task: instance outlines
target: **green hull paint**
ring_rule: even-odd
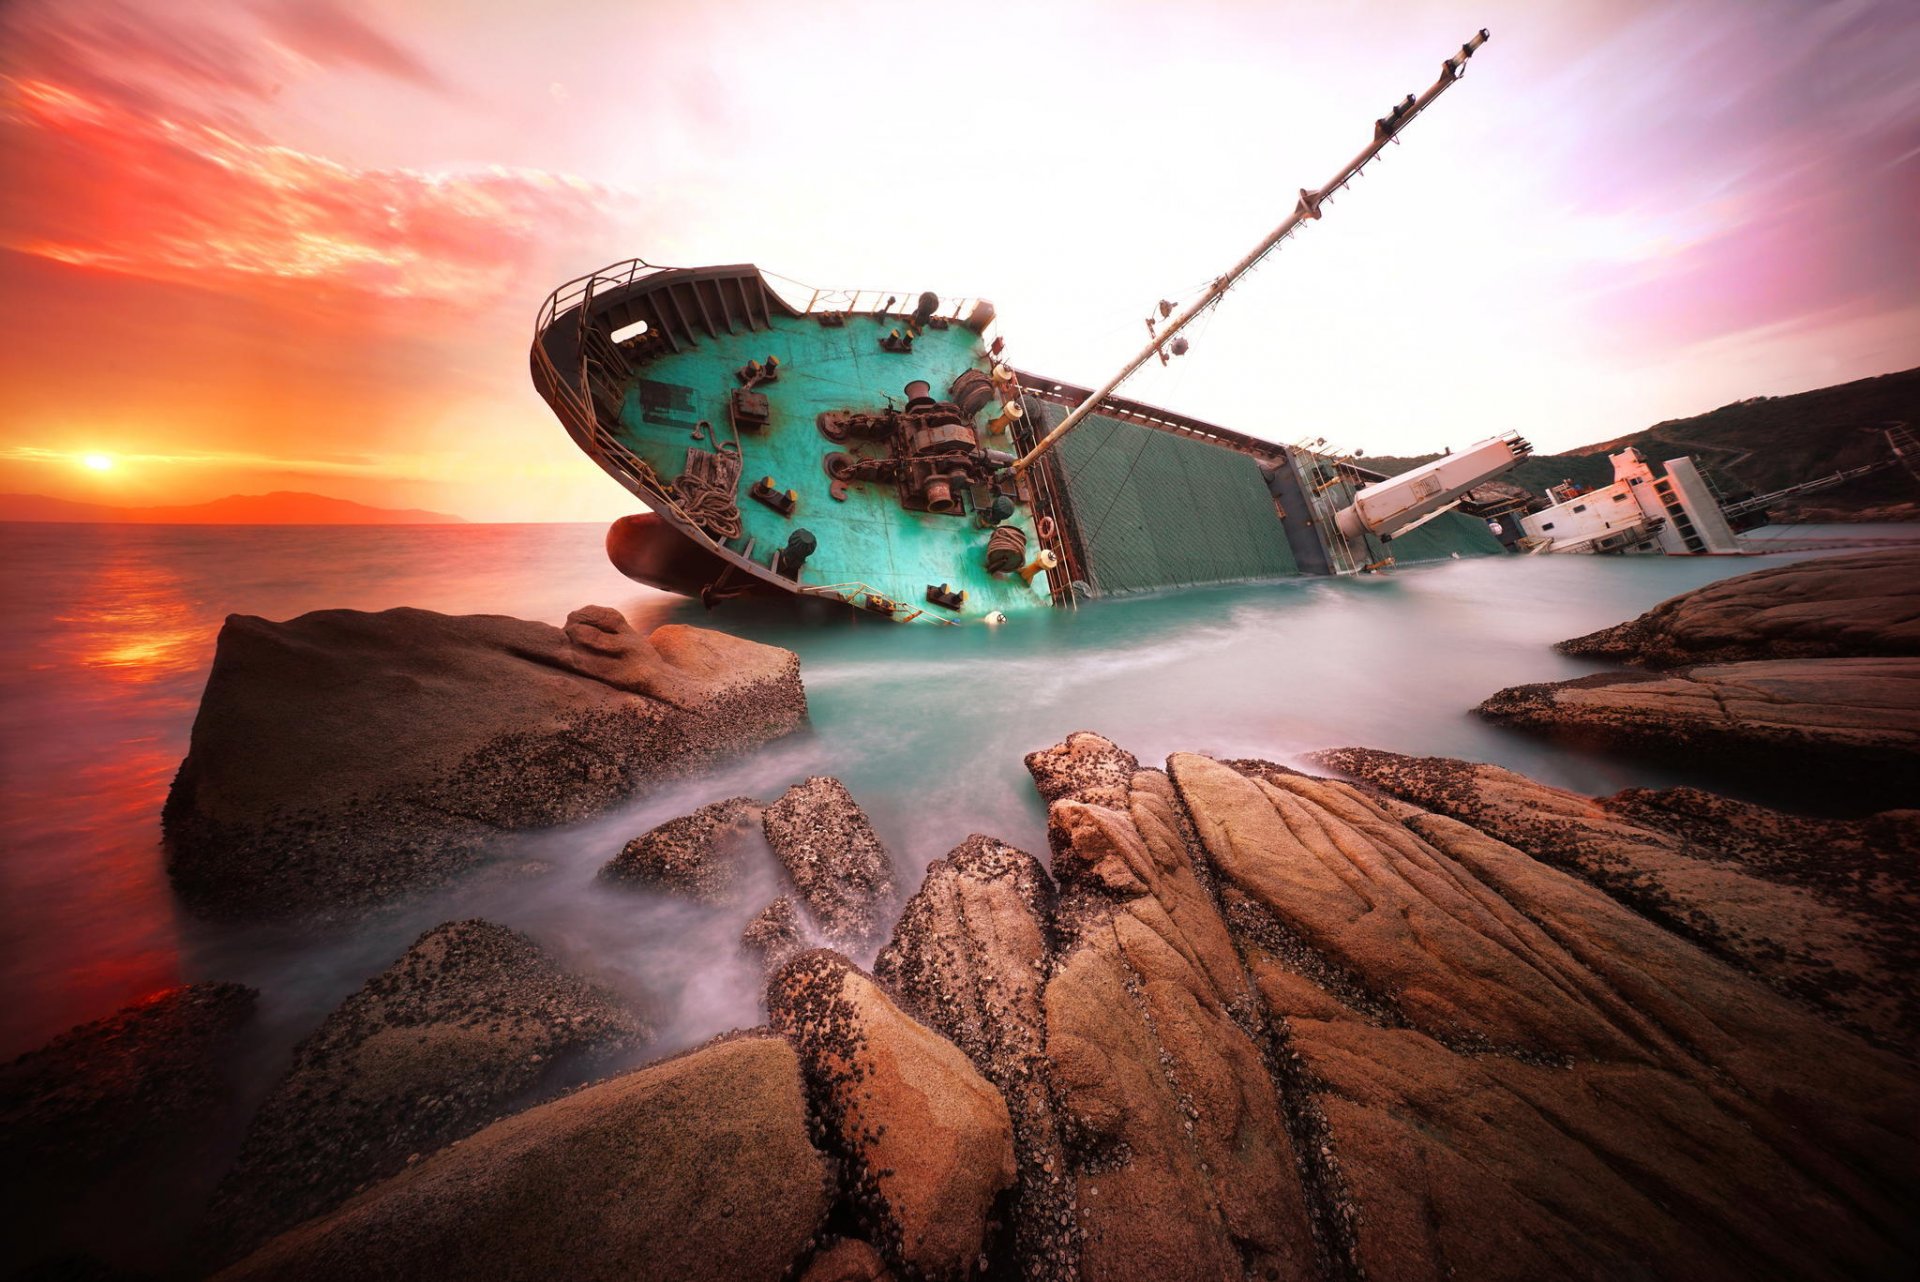
[[[688,446],[712,449],[712,440],[695,440],[696,424],[705,420],[723,441],[730,440],[728,397],[740,384],[734,373],[749,362],[778,357],[779,377],[754,389],[767,395],[771,421],[765,429],[739,434],[743,466],[738,497],[744,533],[727,545],[764,565],[798,527],[810,530],[819,544],[800,577],[809,588],[839,587],[862,598],[867,589],[938,618],[977,618],[995,610],[1008,613],[1049,606],[1048,578],[1042,572],[1030,585],[1017,574],[989,575],[983,562],[988,536],[971,515],[941,515],[903,510],[895,485],[871,482],[849,485],[845,502],[832,498],[823,460],[828,453],[855,447],[829,441],[816,427],[821,413],[850,410],[873,412],[905,402],[904,385],[923,378],[940,397],[958,374],[990,365],[978,334],[958,324],[922,331],[907,354],[882,351],[880,339],[907,323],[897,314],[885,319],[851,315],[841,327],[825,327],[812,317],[773,317],[770,328],[704,339],[681,352],[659,355],[639,366],[620,415],[621,441],[669,480],[684,471]],[[796,492],[796,510],[787,516],[747,496],[750,485],[770,475],[776,489]],[[943,584],[968,594],[958,611],[929,605],[925,589]],[[1032,552],[1034,515],[1023,505],[1012,522],[1027,531]],[[975,420],[982,427],[999,408],[991,403]],[[1004,437],[982,439],[989,447],[1010,448]]]
[[[1386,545],[1396,564],[1411,564],[1460,557],[1507,554],[1507,549],[1489,531],[1483,520],[1462,512],[1453,511],[1444,513],[1420,526],[1397,536]]]
[[[1101,415],[1091,415],[1056,446],[1080,537],[1087,549],[1093,590],[1103,595],[1214,583],[1289,577],[1301,573],[1256,460],[1244,454]]]

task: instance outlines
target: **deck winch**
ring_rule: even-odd
[[[835,497],[844,497],[844,485],[861,481],[891,482],[898,487],[902,508],[944,515],[964,515],[967,495],[977,485],[983,485],[1011,459],[1006,453],[983,449],[971,415],[956,402],[933,399],[929,382],[917,379],[905,385],[906,405],[876,413],[853,411],[823,414],[817,422],[822,435],[838,443],[868,442],[886,447],[885,457],[864,456],[847,450],[829,453],[823,462],[836,483]],[[973,399],[975,385],[968,384],[968,400]]]

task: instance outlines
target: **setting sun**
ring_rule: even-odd
[[[109,455],[101,453],[88,453],[81,457],[81,464],[88,469],[102,472],[110,470],[114,467],[114,459]]]

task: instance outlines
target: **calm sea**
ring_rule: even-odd
[[[799,623],[768,609],[702,608],[628,583],[605,563],[600,526],[274,528],[0,525],[0,992],[0,1058],[180,979],[239,979],[262,989],[262,1074],[284,1065],[285,1047],[431,924],[478,914],[524,929],[568,961],[645,1001],[662,1030],[656,1053],[758,1018],[758,978],[734,953],[739,927],[763,899],[733,911],[599,887],[593,874],[631,835],[707,801],[742,792],[769,799],[807,774],[837,774],[868,810],[912,890],[926,864],[977,830],[1044,853],[1044,818],[1021,757],[1077,728],[1097,729],[1152,762],[1176,750],[1288,760],[1305,751],[1350,743],[1499,762],[1560,785],[1598,793],[1675,778],[1613,761],[1562,754],[1480,723],[1467,710],[1496,688],[1593,670],[1553,652],[1551,642],[1620,621],[1677,592],[1784,559],[1506,558],[1443,563],[1372,578],[1243,586],[1121,601],[1018,619],[1002,629],[901,626],[851,618]],[[216,929],[177,910],[162,872],[157,814],[187,738],[221,619],[234,611],[281,619],[329,606],[504,613],[552,621],[589,602],[619,607],[643,630],[667,621],[700,623],[787,646],[801,655],[813,727],[701,780],[661,788],[586,826],[516,839],[497,864],[450,889],[325,937],[284,928]],[[1801,527],[1792,535],[1920,536],[1914,528]],[[769,892],[777,881],[769,859],[757,872]]]

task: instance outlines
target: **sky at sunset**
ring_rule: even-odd
[[[1493,34],[1464,79],[1365,177],[1195,328],[1192,354],[1129,385],[1128,394],[1279,441],[1313,437],[1383,455],[1427,451],[1515,428],[1552,452],[1757,394],[1780,394],[1920,365],[1920,8],[1910,0],[1284,3],[779,4],[766,2],[509,4],[498,0],[235,0],[231,3],[5,0],[0,18],[0,490],[135,505],[292,489],[489,520],[609,519],[635,504],[576,450],[529,384],[526,351],[537,305],[560,281],[632,255],[675,266],[748,261],[803,282],[992,297],[1015,364],[1065,379],[1097,382],[1137,347],[1153,300],[1182,297],[1222,270],[1367,141],[1372,122],[1482,25]]]

